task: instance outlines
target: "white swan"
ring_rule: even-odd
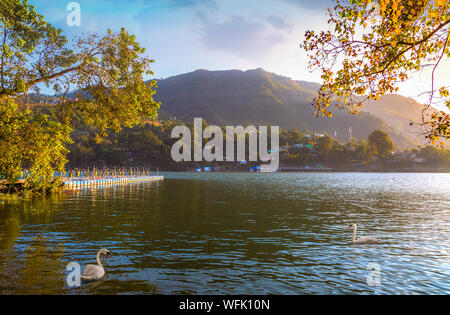
[[[100,256],[101,254],[105,254],[109,259],[110,255],[110,252],[106,249],[101,249],[97,252],[96,259],[97,265],[87,264],[83,270],[80,278],[84,281],[92,281],[101,279],[104,276],[105,272],[102,264],[101,265]]]
[[[347,227],[349,228],[353,228],[352,244],[372,244],[380,242],[376,239],[372,237],[364,237],[358,238],[356,241],[356,237],[357,225],[354,223],[353,223]]]

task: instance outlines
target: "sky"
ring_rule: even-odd
[[[152,67],[157,79],[194,71],[198,69],[217,70],[239,69],[244,70],[259,68],[297,80],[320,82],[320,72],[310,72],[307,67],[306,54],[298,45],[303,42],[305,31],[309,29],[319,31],[328,29],[327,22],[326,8],[334,5],[334,0],[76,0],[81,10],[81,26],[71,26],[67,25],[67,16],[72,12],[66,9],[71,1],[61,0],[29,0],[40,14],[44,15],[47,21],[60,28],[69,39],[87,33],[104,34],[108,28],[118,32],[122,26],[130,33],[135,34],[142,46],[146,47],[148,56],[156,61]],[[423,82],[429,82],[429,71],[425,70],[401,86],[399,94],[422,100],[417,96],[431,87]],[[436,75],[438,85],[450,85],[450,62],[445,62]]]

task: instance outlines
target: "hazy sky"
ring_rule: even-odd
[[[39,13],[43,14],[50,23],[63,29],[67,38],[89,32],[95,32],[102,34],[109,28],[116,31],[123,27],[137,36],[138,40],[147,50],[148,55],[157,61],[152,65],[156,78],[166,77],[201,69],[215,70],[260,68],[295,79],[320,82],[320,72],[310,73],[306,66],[306,55],[298,45],[303,42],[304,32],[308,29],[322,30],[327,28],[326,8],[333,5],[333,0],[168,0],[77,0],[81,8],[81,27],[69,27],[65,21],[69,11],[65,10],[70,1],[62,0],[30,0]],[[414,96],[430,87],[424,84],[429,78],[426,72],[410,81],[402,88],[401,95]],[[438,84],[450,84],[450,64],[447,63],[438,74]]]

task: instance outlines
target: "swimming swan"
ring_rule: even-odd
[[[353,228],[352,244],[372,244],[380,242],[376,239],[371,237],[362,237],[356,240],[356,236],[357,226],[355,223],[352,223],[352,224],[347,227],[349,228]]]
[[[110,257],[110,252],[106,249],[101,249],[97,252],[96,259],[97,265],[87,264],[83,270],[80,278],[84,281],[92,281],[101,279],[104,275],[105,273],[102,263],[101,265],[100,256],[101,254],[105,254],[109,259]]]

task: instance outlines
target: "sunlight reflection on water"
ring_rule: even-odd
[[[190,173],[167,173],[163,183],[138,183],[91,190],[84,190],[49,199],[0,204],[0,293],[129,294],[137,293],[188,294],[348,294],[354,293],[379,294],[450,294],[450,196],[450,174],[304,173],[300,174]],[[65,267],[71,260],[83,264],[95,262],[96,250],[107,247],[113,254],[106,269],[105,279],[93,284],[83,284],[81,288],[71,289],[64,283]],[[358,224],[358,236],[375,236],[383,242],[376,245],[350,245],[352,232],[345,227],[354,222]],[[376,287],[367,286],[368,263],[377,263],[380,267],[381,285]]]

